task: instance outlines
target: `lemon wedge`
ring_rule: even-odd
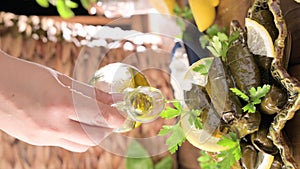
[[[219,152],[228,149],[228,147],[219,145],[217,144],[220,139],[220,138],[213,135],[207,131],[203,129],[198,129],[194,126],[190,124],[189,120],[190,116],[191,115],[187,114],[183,116],[180,122],[180,124],[186,136],[187,141],[193,145],[194,146],[202,150],[208,151],[211,152]]]
[[[192,11],[194,18],[195,21],[199,30],[199,31],[203,32],[204,31],[212,25],[215,19],[216,15],[216,11],[215,6],[217,6],[219,4],[219,0],[189,0],[190,7]]]
[[[252,53],[256,55],[265,56],[269,57],[274,58],[275,53],[274,50],[274,45],[272,39],[269,34],[267,30],[262,25],[255,21],[249,18],[246,18],[245,20],[245,24],[247,31],[247,42],[249,49]]]
[[[274,160],[274,156],[266,153],[260,152],[258,154],[257,161],[258,159],[257,164],[257,169],[270,169]]]

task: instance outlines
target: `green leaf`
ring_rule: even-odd
[[[87,10],[89,10],[89,9],[91,5],[89,1],[90,0],[80,0],[82,6]]]
[[[210,156],[209,156],[207,152],[202,150],[200,153],[201,153],[201,155],[198,159],[198,161],[200,165],[201,169],[218,169],[220,168],[217,162]]]
[[[65,2],[67,7],[72,8],[77,8],[78,6],[78,4],[77,3],[70,0],[66,0]]]
[[[263,85],[263,87],[258,86],[256,90],[253,86],[249,91],[251,99],[252,98],[254,99],[252,100],[257,99],[259,99],[263,97],[268,93],[270,89],[270,85],[265,85],[267,84]]]
[[[235,141],[230,138],[229,138],[225,136],[223,136],[222,139],[220,139],[217,143],[217,144],[225,147],[232,148],[236,146],[237,144]]]
[[[250,100],[249,97],[240,90],[236,88],[230,88],[231,91],[236,95],[245,101],[249,102],[248,101]]]
[[[166,109],[161,112],[160,117],[168,119],[177,117],[177,116],[181,115],[182,111],[182,107],[180,102],[175,100],[173,103],[172,103],[175,108],[176,109],[169,107],[166,108]]]
[[[237,31],[232,33],[231,34],[229,37],[228,43],[229,42],[228,46],[230,46],[233,42],[239,38],[240,33],[241,32]]]
[[[217,50],[211,46],[207,46],[207,48],[214,56],[218,57],[222,56],[217,52],[219,51],[215,51]]]
[[[177,3],[176,3],[173,10],[174,14],[176,14],[178,16],[182,15],[181,14],[181,9]]]
[[[199,39],[201,47],[204,49],[205,49],[205,48],[208,44],[210,40],[208,36],[206,35],[202,35]]]
[[[125,163],[126,161],[126,168],[131,169],[142,169],[140,168],[147,169],[153,169],[154,166],[153,165],[152,159],[150,158],[149,154],[145,148],[138,142],[134,140],[130,143],[130,144],[127,151],[127,157]]]
[[[228,37],[225,33],[219,32],[217,33],[217,37],[218,37],[220,41],[228,41]]]
[[[167,125],[163,125],[165,126],[162,126],[162,128],[159,132],[158,135],[160,136],[168,134],[172,132],[174,127],[175,127],[175,125],[171,126]]]
[[[222,48],[222,44],[219,38],[220,37],[215,36],[212,38],[212,42],[211,42],[213,47],[214,47],[216,51],[218,51],[219,54]]]
[[[61,17],[64,18],[70,18],[74,16],[74,14],[72,10],[68,7],[67,6],[65,2],[65,0],[57,0],[56,3],[57,10]]]
[[[213,36],[217,36],[218,32],[224,32],[225,34],[225,31],[219,29],[217,25],[215,24],[213,25],[206,30],[206,34],[210,37],[212,38]]]
[[[194,69],[193,67],[193,71],[198,72],[202,75],[208,75],[209,71],[213,61],[213,58],[209,59],[206,59],[204,63],[202,64],[197,65]]]
[[[48,8],[49,7],[49,3],[48,0],[36,0],[36,1],[41,7]]]
[[[168,145],[170,153],[175,153],[178,149],[179,145],[180,147],[184,141],[185,141],[186,137],[184,132],[180,125],[180,123],[175,124],[177,125],[169,126],[163,126],[163,127],[160,131],[158,135],[165,135],[171,133],[170,137],[166,140],[166,144]]]
[[[231,132],[229,134],[230,137],[223,136],[217,143],[217,144],[228,147],[230,149],[225,150],[220,152],[218,156],[221,160],[222,159],[219,163],[219,166],[223,167],[221,168],[224,169],[230,169],[232,165],[241,158],[242,155],[240,145],[235,133]]]
[[[161,160],[155,165],[154,169],[172,169],[173,161],[172,157],[171,156],[167,156]]]
[[[250,101],[247,105],[242,108],[244,112],[253,113],[257,112],[256,111],[256,109],[255,105],[251,102]]]
[[[167,107],[166,109],[161,112],[160,117],[168,119],[176,117],[180,115],[182,113],[178,110],[173,108]]]

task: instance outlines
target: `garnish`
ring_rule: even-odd
[[[165,157],[155,164],[152,159],[146,148],[136,140],[132,140],[128,147],[127,156],[125,160],[126,166],[126,168],[133,169],[141,169],[139,168],[148,169],[171,169],[172,167],[173,160],[171,156],[167,156]]]
[[[219,163],[220,166],[224,169],[230,169],[231,166],[235,164],[234,163],[240,159],[242,155],[240,146],[239,141],[237,138],[236,134],[232,132],[228,132],[230,137],[223,136],[221,140],[219,140],[217,144],[221,145],[222,146],[229,147],[229,149],[219,152],[221,153],[217,156],[222,159]]]
[[[189,6],[185,6],[183,10],[182,10],[180,6],[176,3],[174,7],[173,11],[176,16],[179,16],[177,17],[176,18],[176,22],[182,32],[181,34],[177,36],[177,38],[182,39],[183,33],[185,31],[186,25],[186,21],[185,23],[184,19],[191,20],[189,21],[193,20],[193,15],[191,10]]]
[[[217,144],[221,145],[222,146],[228,147],[229,149],[222,151],[216,156],[221,161],[217,161],[212,158],[207,152],[203,151],[201,151],[201,155],[198,159],[199,162],[202,169],[230,169],[232,165],[233,166],[236,161],[240,160],[240,159],[242,155],[240,145],[235,133],[231,132],[229,134],[230,137],[223,136],[218,142]]]
[[[208,75],[208,73],[213,61],[213,59],[202,59],[203,61],[204,62],[200,64],[193,68],[193,71],[196,72],[201,73],[199,74],[206,76],[204,75]]]
[[[200,153],[201,153],[201,155],[198,159],[198,163],[199,162],[201,168],[204,169],[218,169],[219,165],[218,164],[207,152],[202,150]]]
[[[234,41],[238,38],[239,34],[239,32],[236,32],[232,34],[228,37],[226,34],[225,29],[220,29],[215,25],[214,25],[206,31],[206,35],[200,37],[200,43],[202,48],[204,48],[206,47],[213,55],[217,57],[221,57],[223,61],[225,60],[227,52],[229,48],[233,41]]]
[[[170,153],[174,154],[186,139],[185,133],[184,132],[180,125],[179,121],[177,124],[173,125],[164,125],[162,129],[160,131],[158,135],[160,136],[165,135],[171,133],[170,137],[166,140],[166,143],[168,146]],[[181,115],[183,110],[179,102],[173,102],[173,104],[176,109],[168,107],[161,113],[161,117],[164,118],[168,119],[177,117]]]
[[[266,84],[262,87],[258,86],[257,88],[252,87],[249,91],[249,96],[244,93],[240,90],[236,88],[230,88],[230,90],[242,99],[248,103],[242,108],[244,112],[255,113],[256,109],[256,104],[260,104],[261,102],[261,98],[262,98],[268,93],[270,89],[270,85],[266,85]]]
[[[166,143],[168,146],[170,153],[175,153],[182,144],[186,139],[186,136],[180,124],[180,122],[178,122],[174,125],[164,125],[160,131],[158,135],[163,136],[161,135],[171,134],[169,138],[167,139]],[[202,121],[200,117],[199,117],[202,111],[198,110],[194,110],[186,112],[184,112],[182,107],[179,101],[174,101],[172,105],[176,108],[167,107],[164,111],[161,112],[160,116],[163,118],[168,119],[175,118],[183,114],[183,112],[188,114],[190,115],[189,120],[188,118],[190,124],[195,126],[195,128],[200,129],[204,128],[203,127]]]
[[[193,110],[189,112],[190,115],[188,120],[191,125],[193,125],[198,129],[203,129],[203,126],[202,119],[199,117],[202,111],[198,110]]]

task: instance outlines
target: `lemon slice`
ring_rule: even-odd
[[[260,152],[258,154],[257,169],[270,169],[274,160],[274,156],[266,153]]]
[[[207,72],[210,70],[208,70],[212,63],[213,59],[213,57],[208,57],[206,58],[200,59],[200,60],[192,64],[188,69],[185,75],[184,76],[184,80],[188,80],[194,84],[202,86],[205,86],[207,84],[207,80],[208,76],[206,75],[202,75],[198,72],[195,72],[193,69],[198,66],[201,65],[205,66]]]
[[[246,18],[245,20],[245,24],[247,31],[247,43],[249,48],[252,53],[256,55],[265,56],[269,57],[274,58],[275,53],[274,52],[274,47],[272,39],[269,34],[267,30],[262,25],[255,21],[249,18]]]
[[[204,31],[212,25],[215,19],[216,15],[216,11],[215,6],[218,5],[218,0],[189,0],[190,7],[194,17],[194,19],[197,25],[198,29],[202,32]]]
[[[228,149],[228,147],[219,145],[216,143],[221,139],[218,137],[214,136],[210,133],[205,130],[201,129],[198,129],[194,126],[190,124],[189,119],[190,115],[188,114],[187,114],[183,116],[180,122],[180,124],[186,136],[187,141],[193,145],[194,146],[202,150],[208,151],[211,152],[219,152]]]

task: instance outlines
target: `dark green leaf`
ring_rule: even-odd
[[[173,161],[172,157],[171,156],[167,156],[161,160],[155,165],[154,169],[172,169]]]
[[[41,7],[48,8],[49,7],[49,3],[48,0],[36,0],[36,1]]]

